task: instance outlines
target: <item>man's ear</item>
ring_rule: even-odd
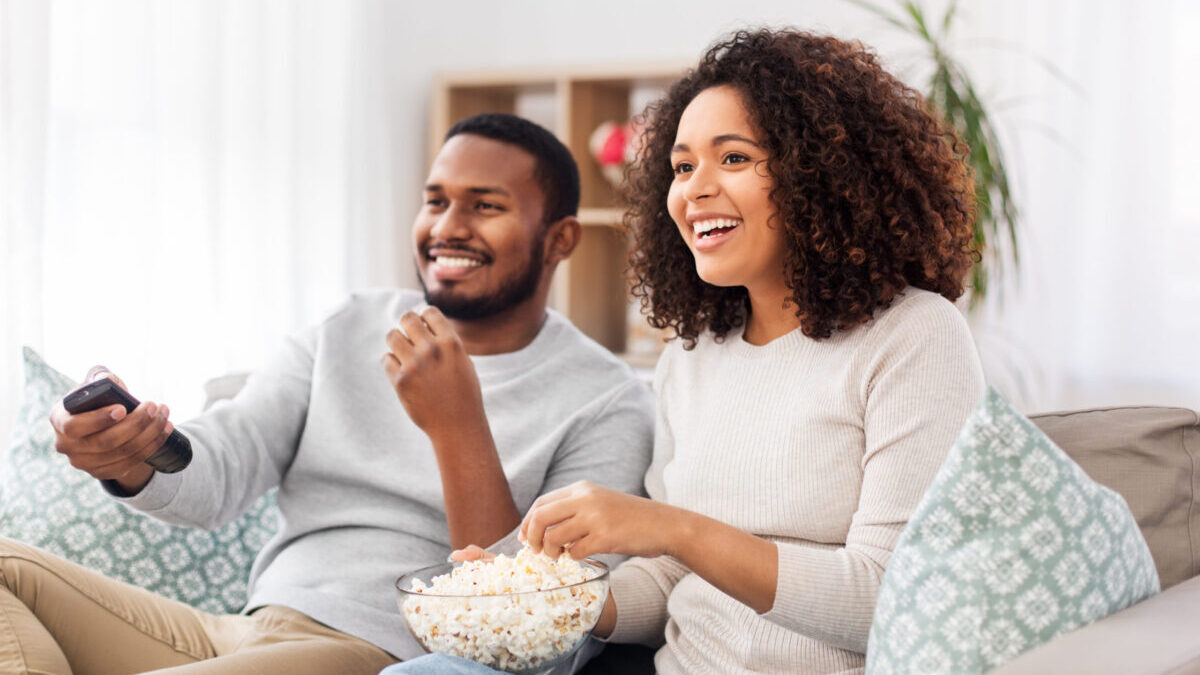
[[[578,220],[575,216],[567,216],[550,224],[546,238],[545,253],[545,261],[548,266],[555,265],[569,258],[581,239],[582,235],[582,227]]]

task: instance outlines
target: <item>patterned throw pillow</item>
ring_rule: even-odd
[[[1031,422],[1018,413],[992,389],[967,421],[947,459],[902,534],[884,575],[869,639],[866,670],[870,673],[981,673],[1056,637],[1130,605],[1160,591],[1153,559],[1129,509],[1120,495],[1094,482]]]
[[[111,500],[97,481],[74,467],[53,449],[54,437],[48,418],[51,407],[76,384],[47,365],[32,349],[24,348],[25,383],[24,398],[3,472],[0,500],[0,535],[19,540],[112,577],[214,613],[237,613],[246,602],[246,584],[253,559],[277,527],[277,509],[273,492],[257,501],[242,518],[212,532],[168,525]]]

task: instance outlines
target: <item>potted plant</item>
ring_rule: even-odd
[[[916,38],[927,51],[933,71],[924,92],[926,103],[953,127],[969,150],[968,161],[975,176],[977,205],[974,239],[983,257],[972,270],[970,282],[970,309],[978,307],[988,295],[991,281],[999,286],[1006,268],[1010,264],[1014,269],[1019,261],[1018,210],[1010,183],[1010,174],[996,126],[969,73],[946,47],[957,8],[957,0],[952,0],[940,20],[932,22],[920,4],[911,0],[898,0],[899,13],[895,13],[866,0],[848,0]]]

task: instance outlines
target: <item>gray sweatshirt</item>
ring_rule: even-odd
[[[393,584],[401,573],[446,560],[450,547],[440,475],[430,441],[407,416],[380,365],[387,332],[403,312],[423,302],[418,292],[387,290],[355,295],[324,322],[289,339],[281,353],[262,371],[251,376],[237,397],[178,427],[192,441],[194,460],[178,474],[156,474],[138,495],[119,500],[167,522],[212,529],[236,518],[257,498],[277,485],[281,527],[259,555],[250,576],[248,608],[284,604],[342,632],[364,639],[405,660],[424,653],[401,623]],[[487,417],[517,508],[524,513],[538,495],[581,479],[638,494],[651,456],[654,405],[648,389],[626,366],[552,310],[535,340],[518,352],[471,358],[479,377]]]

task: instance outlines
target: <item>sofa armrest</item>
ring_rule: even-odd
[[[1024,675],[1074,672],[1101,675],[1171,674],[1175,675],[1200,673],[1200,577],[1195,577],[1137,604],[1084,627],[1061,636],[991,671],[991,675]]]
[[[223,375],[209,380],[204,385],[205,401],[202,410],[207,410],[217,401],[234,398],[244,386],[249,376],[249,373],[240,372]]]

